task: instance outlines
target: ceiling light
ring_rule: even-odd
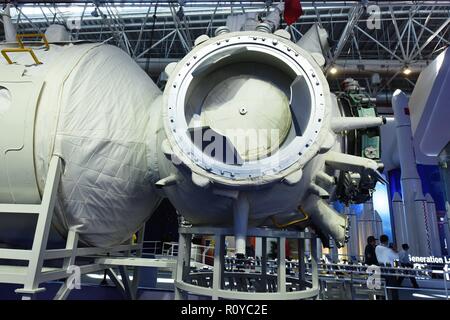
[[[409,75],[413,72],[412,71],[408,66],[405,66],[402,72],[403,72],[404,75]]]
[[[338,73],[338,69],[334,66],[330,68],[329,72],[333,75],[337,74]]]

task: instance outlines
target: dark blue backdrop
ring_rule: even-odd
[[[435,201],[437,214],[437,219],[439,223],[439,230],[441,242],[441,246],[444,256],[449,254],[444,247],[444,235],[443,226],[440,220],[445,217],[445,198],[443,181],[442,181],[438,166],[422,165],[417,165],[417,169],[422,182],[422,186],[424,195],[429,193]],[[389,184],[389,201],[391,216],[391,221],[393,221],[392,216],[392,205],[391,200],[395,192],[399,192],[401,195],[401,186],[400,179],[401,173],[400,169],[390,170],[388,174]]]

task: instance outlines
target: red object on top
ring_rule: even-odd
[[[288,256],[291,260],[292,259],[291,254],[290,246],[289,244],[289,240],[288,242],[286,238],[285,245],[285,253],[286,259]]]
[[[300,0],[285,0],[284,21],[289,25],[290,25],[296,22],[299,17],[303,14],[303,11]]]

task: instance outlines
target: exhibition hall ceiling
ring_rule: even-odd
[[[329,32],[331,49],[327,53],[327,69],[335,67],[335,72],[328,75],[332,89],[337,90],[341,81],[350,76],[360,80],[373,96],[389,93],[398,88],[411,92],[419,72],[450,44],[450,1],[302,1],[303,15],[290,27],[283,25],[291,34],[293,41],[298,40],[314,23],[318,23]],[[216,28],[225,25],[228,15],[258,12],[263,16],[269,9],[268,4],[276,5],[279,1],[183,1],[14,1],[15,6],[11,14],[18,27],[18,32],[43,32],[50,23],[60,23],[70,26],[74,39],[88,41],[103,41],[120,46],[154,77],[158,72],[169,62],[182,58],[192,47],[195,39],[202,34],[213,36]],[[379,73],[381,82],[373,81],[373,73]]]

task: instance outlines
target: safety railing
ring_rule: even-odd
[[[214,250],[215,246],[211,245],[207,246],[203,245],[192,244],[191,249],[191,260],[205,265],[209,265],[211,266],[213,265],[214,255]],[[235,252],[235,248],[231,248],[227,247],[226,250],[226,256],[233,256]]]
[[[177,256],[178,254],[178,242],[164,242],[162,248],[162,254],[165,256]]]
[[[33,50],[33,49],[25,47],[24,39],[40,38],[42,41],[37,42],[39,45],[44,45],[46,50],[50,49],[49,43],[45,35],[46,34],[17,34],[16,38],[19,46],[19,48],[6,48],[1,50],[2,55],[9,64],[13,64],[14,63],[8,53],[29,53],[36,64],[42,64],[37,57]],[[36,42],[30,42],[28,40],[26,44],[36,44]]]
[[[368,266],[361,263],[332,263],[324,259],[318,264],[319,280],[321,285],[323,297],[332,296],[331,288],[335,288],[338,296],[348,299],[358,299],[362,297],[389,299],[389,294],[392,290],[405,291],[414,291],[413,295],[420,299],[431,293],[435,299],[450,299],[449,290],[450,272],[447,265],[442,269],[420,268],[380,267],[378,275],[380,277],[379,288],[372,289],[367,287],[369,274]],[[233,256],[234,248],[227,248],[225,259],[225,272],[261,273],[263,268],[260,257],[240,259]],[[414,278],[418,280],[429,280],[442,281],[442,289],[430,288],[415,288],[386,285],[385,277],[400,277],[405,279]],[[191,244],[191,262],[196,262],[198,267],[212,267],[214,259],[214,245],[207,246]],[[144,241],[144,252],[164,256],[178,256],[178,242]],[[299,261],[295,260],[286,260],[286,276],[298,277],[299,267]],[[268,259],[265,269],[268,275],[277,274],[277,259]],[[311,265],[308,260],[305,264],[305,272],[307,277],[311,276]]]
[[[49,43],[47,39],[45,34],[41,33],[35,33],[31,34],[17,34],[16,37],[18,43],[20,48],[25,48],[25,43],[24,39],[41,39],[42,41],[35,42],[33,41],[27,41],[28,46],[29,45],[44,45],[46,50],[50,49]]]
[[[173,242],[151,241],[144,241],[143,244],[143,250],[144,254],[160,255],[167,256],[177,256],[178,252],[178,244],[177,242]]]
[[[162,254],[162,242],[160,241],[143,241],[143,253],[146,254],[154,254],[152,255]]]
[[[438,298],[448,299],[448,281],[450,281],[449,269],[439,270],[427,268],[419,269],[392,267],[380,267],[378,274],[379,282],[373,287],[368,287],[368,279],[372,274],[368,269],[368,265],[358,264],[350,264],[328,263],[323,262],[318,265],[319,278],[322,290],[321,294],[323,298],[332,296],[330,288],[335,287],[335,299],[338,295],[343,299],[390,299],[392,290],[413,291],[417,298],[421,298],[420,292],[432,292]],[[261,259],[257,258],[250,258],[240,259],[226,255],[225,260],[225,271],[233,273],[237,271],[249,274],[261,273],[262,269]],[[442,289],[430,288],[422,288],[418,289],[414,288],[395,286],[390,285],[386,283],[387,277],[404,278],[403,283],[409,278],[414,278],[418,280],[435,280],[435,282],[444,281],[441,284]],[[286,260],[286,275],[292,277],[298,277],[299,268],[299,264],[298,260]],[[211,247],[199,246],[205,249],[201,255],[197,252],[197,257],[192,259],[198,262],[204,261],[208,262],[208,258],[213,259]],[[266,270],[268,275],[277,274],[277,259],[267,260]],[[307,278],[311,276],[311,264],[307,261],[305,270]],[[209,251],[211,254],[204,254]]]
[[[448,269],[448,265],[445,266],[443,270],[429,270],[432,279],[437,279],[432,275],[439,275],[438,280],[442,274],[443,289],[435,288],[413,288],[409,287],[389,286],[386,287],[387,290],[396,290],[400,292],[411,292],[412,297],[423,299],[442,299],[449,300],[450,298],[448,287],[450,279],[450,273]]]
[[[392,267],[380,267],[379,277],[381,290],[385,292],[384,299],[389,299],[393,291],[399,292],[411,291],[413,297],[418,298],[429,298],[430,296],[423,293],[431,293],[435,295],[430,298],[436,298],[449,299],[448,284],[450,280],[448,266],[446,265],[442,270],[426,268],[419,269]],[[371,273],[369,273],[368,266],[362,265],[336,264],[322,263],[319,266],[319,278],[324,286],[327,282],[335,282],[348,283],[350,288],[354,288],[356,284],[364,284],[367,288],[367,281]],[[417,280],[428,280],[433,281],[437,285],[441,284],[441,288],[423,287],[425,288],[404,287],[396,285],[388,284],[385,281],[388,277],[396,279],[403,278],[403,280],[410,278],[414,278]],[[351,296],[353,300],[353,290]],[[370,292],[370,290],[365,291]]]

